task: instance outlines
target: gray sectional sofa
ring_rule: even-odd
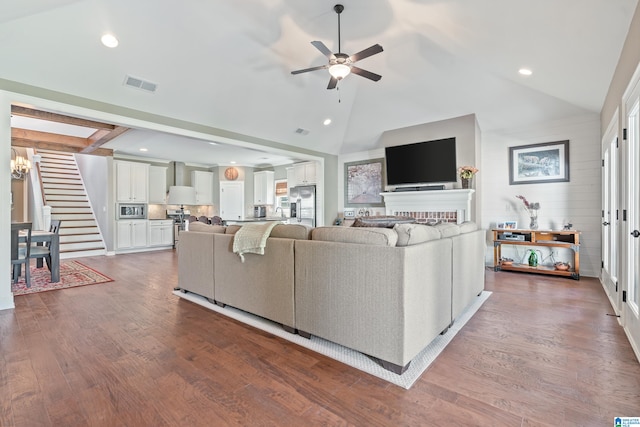
[[[400,374],[407,369],[412,359],[438,335],[447,329],[461,312],[484,288],[484,258],[487,232],[478,229],[474,223],[429,225],[397,224],[393,229],[365,227],[321,227],[310,229],[300,225],[276,225],[268,238],[264,255],[246,254],[244,264],[232,250],[233,235],[239,227],[227,227],[198,225],[181,234],[178,250],[179,287],[182,291],[197,293],[222,306],[229,305],[282,324],[285,329],[308,337],[314,335],[356,350],[375,358],[387,369]]]

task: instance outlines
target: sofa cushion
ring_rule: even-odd
[[[439,230],[442,238],[444,238],[456,236],[460,234],[460,228],[457,224],[451,223],[439,223],[439,224],[432,226],[435,228]]]
[[[294,239],[301,240],[308,240],[312,228],[305,225],[299,224],[278,224],[273,228],[269,237],[284,238]]]
[[[230,225],[226,227],[225,235],[226,234],[235,234],[241,227],[242,226],[236,225]]]
[[[460,226],[459,227],[460,233],[461,234],[467,233],[475,231],[479,228],[478,227],[476,223],[471,221],[466,221],[458,225]]]
[[[335,226],[328,226],[326,227],[318,227],[312,230],[311,235],[311,240],[348,243],[376,245],[379,246],[395,246],[397,242],[398,236],[395,230],[383,228],[359,228]]]
[[[394,228],[398,235],[397,246],[408,246],[439,239],[441,238],[441,234],[438,228],[421,224],[397,224]]]
[[[411,217],[395,216],[371,216],[367,217],[357,217],[351,227],[370,227],[389,228],[393,228],[396,224],[411,223],[415,223],[416,219]]]
[[[189,231],[200,232],[215,233],[224,234],[226,227],[219,225],[211,225],[207,224],[197,221],[189,223]]]

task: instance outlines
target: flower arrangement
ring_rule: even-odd
[[[476,168],[472,166],[463,166],[458,169],[459,176],[463,179],[471,179],[479,170]]]
[[[530,217],[537,217],[537,212],[540,208],[540,204],[537,202],[531,203],[523,196],[519,195],[515,197],[519,199],[523,202],[525,208],[529,214]]]

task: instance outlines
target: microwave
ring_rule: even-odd
[[[147,219],[147,204],[119,204],[117,210],[117,219]]]

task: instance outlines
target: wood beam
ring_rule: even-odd
[[[52,150],[65,152],[82,153],[85,148],[87,148],[88,141],[84,138],[60,135],[43,132],[12,128],[12,136],[11,145],[18,147]],[[113,156],[113,150],[100,148],[97,148],[91,151],[91,154],[103,156]]]
[[[99,148],[99,147],[124,133],[129,130],[129,128],[118,126],[114,130],[110,131],[103,130],[99,130],[86,139],[89,145],[80,152],[87,154],[91,153]]]

